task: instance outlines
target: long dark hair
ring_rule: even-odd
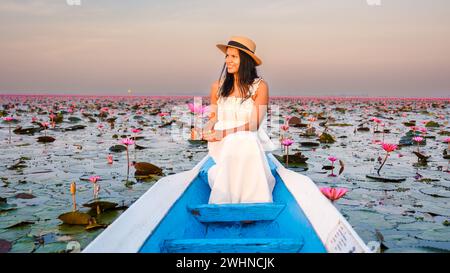
[[[238,83],[239,92],[243,98],[242,102],[251,97],[251,95],[249,92],[250,87],[258,76],[256,68],[256,62],[246,53],[240,50],[239,51],[240,63],[238,73],[239,82]],[[224,97],[228,97],[232,92],[234,88],[234,74],[226,72],[225,79],[223,83],[219,88],[219,96]],[[224,63],[221,73],[219,77],[219,83],[226,67],[226,63]]]

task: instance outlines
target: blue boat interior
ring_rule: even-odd
[[[216,163],[210,156],[200,170],[199,174],[173,206],[141,247],[140,252],[145,253],[199,253],[203,252],[218,253],[322,253],[327,251],[302,210],[276,171],[276,165],[268,158],[271,171],[276,179],[276,183],[273,192],[273,203],[216,204],[208,204],[210,189],[208,182],[208,170]]]

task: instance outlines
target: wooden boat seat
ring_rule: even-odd
[[[163,248],[164,252],[177,253],[244,253],[248,252],[265,253],[296,253],[300,251],[304,244],[303,238],[292,239],[286,238],[241,238],[237,239],[221,238],[219,239],[185,239],[165,240]]]
[[[275,203],[242,203],[238,204],[205,204],[194,206],[188,206],[188,212],[192,214],[197,220],[203,223],[216,222],[252,221],[271,221],[276,219],[280,213],[285,208],[285,204]]]

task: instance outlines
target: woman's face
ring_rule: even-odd
[[[235,48],[228,47],[226,51],[225,61],[227,66],[227,69],[228,73],[232,74],[237,73],[239,69],[240,61],[239,50]]]

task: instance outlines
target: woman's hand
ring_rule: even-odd
[[[206,140],[209,142],[214,142],[222,140],[223,136],[223,131],[221,130],[217,130],[211,129],[213,130],[205,130],[202,132],[203,138],[201,139]]]

